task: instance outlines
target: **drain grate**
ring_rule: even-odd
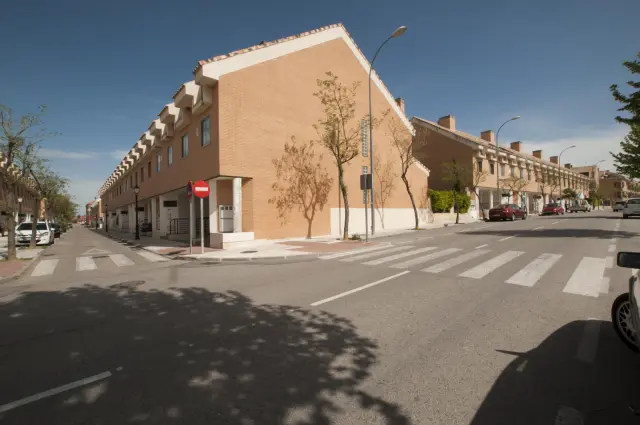
[[[256,250],[246,250],[248,251],[243,251],[240,253],[245,254],[255,253],[259,252]]]

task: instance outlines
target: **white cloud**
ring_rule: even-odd
[[[81,179],[76,178],[70,179],[70,183],[68,189],[69,194],[73,197],[74,202],[79,205],[79,212],[84,213],[86,204],[95,198],[99,189],[104,182],[104,180],[87,179]]]
[[[111,157],[119,161],[120,161],[131,151],[127,150],[116,150],[111,152],[110,153]]]
[[[96,157],[96,153],[88,152],[76,152],[45,148],[39,149],[39,155],[47,159],[59,159],[82,160],[86,160],[91,159]]]

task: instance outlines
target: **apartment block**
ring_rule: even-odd
[[[16,222],[32,221],[38,200],[35,183],[29,179],[18,179],[21,183],[17,185],[16,193],[9,193],[5,183],[7,181],[16,180],[21,171],[14,167],[8,167],[6,158],[0,153],[0,227],[6,230],[6,222],[7,218],[13,215]],[[43,205],[41,202],[41,215],[44,210]]]
[[[627,201],[629,198],[640,197],[640,190],[638,184],[618,173],[615,173],[607,170],[600,173],[599,186],[598,191],[602,197],[604,205],[613,205],[618,201]]]
[[[435,122],[414,116],[411,121],[420,137],[426,140],[426,144],[417,145],[416,157],[430,169],[430,189],[451,189],[451,185],[445,181],[445,168],[442,164],[454,161],[466,170],[468,190],[472,198],[472,211],[486,210],[501,203],[514,203],[527,208],[531,212],[541,212],[544,205],[553,200],[559,200],[562,189],[573,188],[581,199],[587,197],[590,178],[572,170],[571,164],[559,165],[557,156],[552,156],[547,160],[540,149],[527,154],[523,143],[518,141],[497,145],[493,130],[483,131],[479,137],[458,130],[454,115],[446,115]],[[477,183],[478,199],[472,186]],[[498,193],[498,181],[500,189]]]
[[[318,91],[318,80],[326,79],[331,71],[344,85],[360,84],[355,101],[354,129],[360,129],[360,120],[368,115],[368,91],[369,63],[343,25],[333,25],[270,42],[262,42],[251,47],[198,62],[194,72],[194,79],[183,84],[142,134],[99,191],[102,207],[110,228],[133,232],[135,228],[135,188],[138,188],[138,222],[150,222],[153,236],[183,240],[190,230],[200,231],[200,207],[197,199],[191,205],[186,188],[189,181],[205,180],[212,191],[202,207],[205,236],[211,246],[217,247],[226,242],[306,236],[309,223],[297,205],[283,218],[274,199],[277,194],[273,185],[279,183],[273,161],[282,156],[285,144],[293,137],[302,144],[319,138],[314,126],[324,116],[323,105],[313,94]],[[395,99],[374,70],[372,74],[372,100],[374,117],[386,119],[374,131],[375,153],[380,163],[391,163],[396,187],[376,209],[376,228],[412,228],[413,212],[409,198],[399,177],[400,163],[392,144],[388,124],[392,121],[400,123],[404,136],[411,140],[414,129],[404,112],[404,102]],[[312,235],[340,235],[346,212],[339,195],[337,167],[330,151],[319,142],[314,147],[319,167],[324,167],[334,180],[326,205],[316,211],[311,225]],[[365,212],[359,182],[364,167],[368,167],[370,158],[360,154],[344,165],[345,183],[348,189],[350,233],[365,233]],[[409,171],[409,178],[416,195],[426,193],[429,170],[418,162]],[[190,210],[196,219],[190,221]]]

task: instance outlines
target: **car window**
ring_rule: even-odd
[[[43,231],[44,230],[48,230],[47,225],[46,223],[37,223],[37,230]]]
[[[640,199],[631,199],[627,201],[627,204],[640,204]]]
[[[623,205],[626,203],[623,201],[620,201],[616,202],[616,205]]]
[[[16,230],[24,231],[25,230],[31,230],[32,228],[32,223],[28,223],[24,222],[19,225]]]

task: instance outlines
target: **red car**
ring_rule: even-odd
[[[563,207],[561,205],[554,203],[549,203],[544,207],[542,212],[541,215],[564,215],[565,212]]]
[[[489,210],[489,221],[500,220],[506,220],[508,219],[512,221],[518,218],[524,220],[527,218],[527,211],[514,204],[503,204],[493,208]]]

